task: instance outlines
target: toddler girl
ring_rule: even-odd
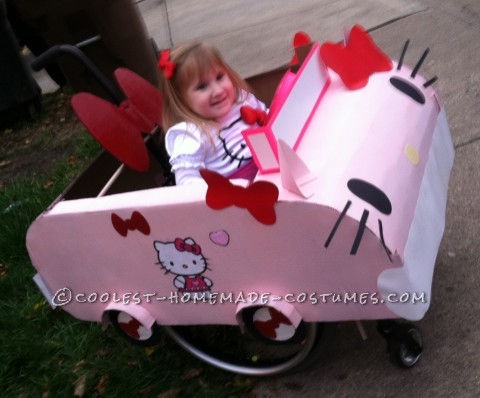
[[[216,48],[204,43],[194,43],[182,46],[175,50],[162,52],[159,62],[162,77],[161,82],[164,97],[163,114],[164,129],[166,130],[165,143],[177,184],[185,184],[203,180],[198,171],[203,168],[215,171],[229,178],[244,178],[252,181],[258,171],[241,133],[257,120],[260,124],[265,121],[265,105],[251,94],[247,83],[234,71],[226,63]]]

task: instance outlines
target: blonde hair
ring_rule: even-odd
[[[188,107],[184,98],[185,92],[192,81],[200,80],[213,68],[223,68],[231,81],[234,88],[234,101],[237,102],[243,99],[243,94],[251,91],[247,83],[226,63],[218,50],[213,46],[209,44],[200,42],[195,42],[178,47],[170,52],[170,61],[175,64],[174,74],[170,79],[166,79],[164,74],[161,73],[160,87],[163,94],[163,129],[166,131],[175,124],[183,121],[190,122],[204,128],[210,125],[215,126],[216,123],[202,117],[193,111]]]

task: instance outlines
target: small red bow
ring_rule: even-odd
[[[124,220],[115,213],[112,213],[111,217],[111,221],[114,228],[120,235],[126,237],[129,230],[137,230],[145,235],[150,235],[150,227],[147,221],[142,214],[137,211],[134,211],[130,219],[126,219]]]
[[[199,245],[197,244],[189,244],[184,242],[186,241],[180,238],[176,238],[174,242],[175,247],[178,251],[182,252],[184,251],[192,253],[196,255],[200,255],[201,253],[201,249]]]
[[[173,77],[176,66],[176,64],[170,61],[170,50],[163,50],[165,51],[161,51],[159,60],[158,61],[158,67],[160,71],[164,73],[164,75],[167,80]]]
[[[389,71],[393,68],[393,64],[390,58],[377,47],[373,40],[363,28],[359,25],[355,25],[351,31],[347,45],[332,43],[324,43],[321,47],[320,52],[323,60],[327,66],[339,74],[346,87],[352,90],[358,89],[364,87],[368,82],[369,76],[375,72]]]
[[[266,112],[260,109],[255,109],[247,105],[243,105],[240,109],[241,118],[245,123],[250,125],[257,124],[260,126],[264,126],[267,120],[267,116]]]
[[[278,199],[279,193],[277,186],[269,182],[261,181],[255,182],[246,188],[232,184],[228,179],[217,173],[206,169],[203,169],[199,172],[208,185],[208,189],[206,195],[206,202],[209,207],[215,210],[220,210],[233,205],[240,208],[247,209],[256,220],[264,224],[269,225],[274,224],[276,220],[276,216],[274,206]]]

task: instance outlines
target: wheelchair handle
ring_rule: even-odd
[[[73,56],[83,63],[85,67],[89,70],[109,95],[114,99],[117,104],[120,104],[125,98],[122,92],[109,80],[105,76],[95,64],[87,57],[85,53],[75,46],[68,44],[58,44],[53,46],[33,60],[31,66],[33,70],[38,71],[42,69],[63,53],[69,54]]]

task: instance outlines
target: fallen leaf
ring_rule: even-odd
[[[175,398],[179,396],[181,395],[179,395],[182,391],[182,389],[172,389],[158,395],[157,398]]]
[[[97,385],[96,384],[95,390],[99,395],[103,395],[105,393],[108,383],[108,377],[104,375],[102,376],[101,376],[100,380]]]
[[[79,377],[75,383],[74,396],[77,397],[83,397],[85,393],[85,389],[87,377],[86,375],[83,375]]]
[[[156,351],[157,347],[155,346],[151,346],[153,347],[147,347],[144,349],[145,353],[147,356],[150,356]]]
[[[242,375],[236,375],[232,384],[233,386],[238,387],[247,387],[253,384],[254,383],[254,379],[250,377],[240,376]]]
[[[73,369],[73,373],[77,373],[82,369],[86,362],[85,360],[81,360],[75,364]]]
[[[102,356],[103,357],[108,355],[109,353],[109,351],[107,349],[103,348],[99,350],[98,349],[97,354],[98,356]]]
[[[77,161],[77,158],[74,156],[69,156],[67,162],[70,166],[75,165]]]
[[[43,186],[44,189],[47,189],[53,186],[53,181],[49,180],[45,182]]]
[[[210,388],[209,384],[203,379],[199,379],[198,382],[204,389],[206,389]]]
[[[4,264],[0,264],[0,277],[5,277],[7,275],[8,267],[8,266]]]
[[[193,368],[188,370],[183,374],[183,379],[185,380],[189,380],[199,376],[202,372],[202,369],[197,368]]]
[[[36,304],[35,303],[34,310],[37,311],[39,310],[46,305],[46,301],[44,300],[42,300],[42,301]]]
[[[4,161],[0,161],[0,168],[6,167],[7,166],[11,164],[13,162],[10,160],[2,160]]]
[[[146,394],[150,395],[151,391],[152,393],[153,387],[151,386],[149,386],[144,388],[139,391],[140,395],[148,395]]]

